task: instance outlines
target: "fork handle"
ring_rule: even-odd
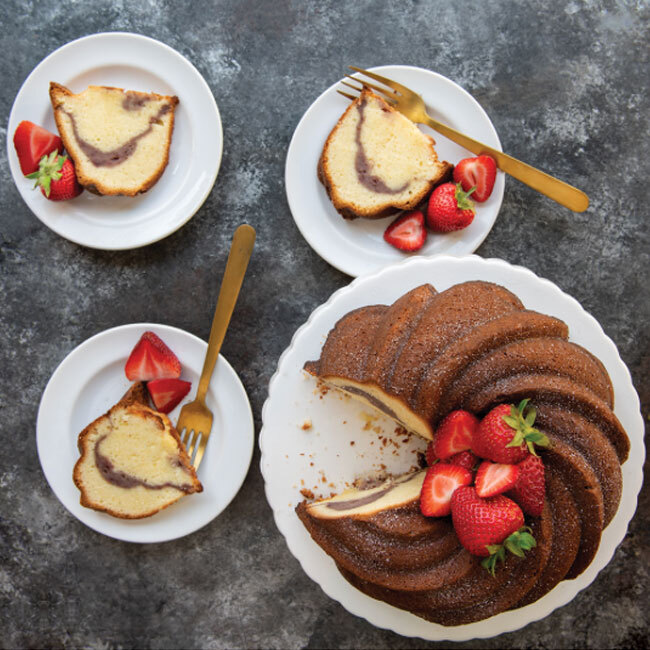
[[[449,139],[478,155],[487,154],[494,158],[498,168],[537,191],[575,212],[584,212],[590,203],[586,194],[580,190],[544,172],[500,151],[482,143],[428,116],[426,124]]]
[[[252,252],[256,235],[254,228],[245,224],[238,227],[234,234],[226,267],[223,278],[211,328],[208,346],[197,392],[197,399],[204,402],[215,365],[228,327],[234,310],[244,277]]]

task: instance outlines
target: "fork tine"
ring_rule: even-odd
[[[201,434],[200,432],[194,431],[194,434],[190,443],[187,448],[187,452],[191,462],[192,461],[198,440]]]
[[[364,80],[348,75],[346,77],[361,84],[361,88],[357,89],[360,93],[364,85],[385,95],[389,95],[390,98],[395,98],[398,94],[394,90],[386,88],[381,87]],[[353,87],[355,87],[345,81],[341,81],[340,83]]]
[[[347,66],[351,69],[362,74],[382,83],[395,91],[399,92],[403,94],[408,95],[412,93],[412,91],[406,87],[392,80],[369,71],[359,68],[355,66]]]
[[[364,82],[363,86],[359,88],[345,81],[341,80],[340,83],[355,90],[355,91],[360,92],[362,91],[364,86],[370,87],[382,93],[391,92],[385,89],[381,89],[373,84],[367,83]],[[394,98],[384,96],[383,99],[389,104],[394,106],[397,102]],[[355,79],[350,77],[348,78]],[[356,99],[356,97],[353,98]]]
[[[207,441],[207,437],[202,435],[196,452],[196,456],[193,463],[195,470],[198,470],[199,465],[203,457],[206,446]]]
[[[356,100],[357,98],[357,97],[345,92],[341,91],[342,90],[337,90],[338,93],[343,96],[351,100]]]

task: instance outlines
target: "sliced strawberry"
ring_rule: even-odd
[[[411,252],[421,249],[426,240],[427,234],[424,224],[424,216],[422,212],[417,210],[406,213],[399,217],[389,225],[384,233],[384,237],[385,241],[403,251]]]
[[[449,457],[446,461],[450,464],[461,466],[472,472],[476,469],[480,459],[470,450],[464,450]]]
[[[506,495],[516,501],[525,513],[534,516],[541,516],[543,510],[545,499],[545,473],[543,461],[539,456],[530,455],[523,461],[518,464],[519,474],[518,479],[513,488]]]
[[[149,381],[147,387],[155,406],[157,410],[163,413],[168,413],[174,409],[187,394],[191,387],[191,383],[177,378],[166,378]]]
[[[125,374],[130,381],[146,381],[165,378],[178,378],[181,373],[181,365],[177,357],[161,339],[153,332],[147,331],[142,336],[132,351],[125,365]]]
[[[469,485],[472,481],[472,475],[470,471],[462,467],[445,463],[438,463],[428,469],[422,487],[420,498],[420,509],[423,515],[437,517],[449,515],[451,511],[451,499],[454,492],[458,487]]]
[[[474,415],[467,411],[461,410],[457,410],[451,412],[442,420],[435,433],[433,443],[434,452],[437,458],[442,459],[447,459],[451,456],[459,452],[472,448],[474,434],[479,425],[479,421]]]
[[[40,162],[43,156],[55,151],[62,154],[63,148],[62,141],[60,137],[29,121],[21,121],[14,134],[13,139],[19,162],[23,175],[28,175],[38,170]]]
[[[479,467],[476,476],[475,484],[477,493],[479,497],[484,498],[493,496],[504,493],[515,485],[519,474],[519,470],[518,465],[493,463],[489,461],[484,461]]]
[[[463,159],[455,167],[453,173],[453,178],[456,183],[461,183],[463,190],[467,192],[473,187],[476,187],[471,197],[478,202],[483,202],[487,200],[491,194],[496,180],[496,164],[493,158],[487,155],[481,155],[481,156]]]

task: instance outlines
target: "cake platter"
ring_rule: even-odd
[[[645,453],[639,401],[629,373],[616,348],[596,320],[583,309],[578,302],[549,281],[524,268],[496,259],[484,259],[474,255],[462,257],[445,256],[412,258],[356,280],[334,293],[326,303],[317,308],[298,331],[281,357],[269,387],[269,395],[262,412],[263,426],[260,434],[261,466],[266,492],[277,525],[291,550],[306,572],[331,597],[340,602],[349,611],[379,627],[422,639],[463,641],[514,631],[570,602],[578,592],[588,586],[611,559],[635,511]],[[327,333],[344,313],[361,306],[380,303],[389,304],[411,288],[430,281],[439,291],[461,282],[478,279],[499,283],[514,292],[528,308],[563,319],[569,325],[570,339],[599,357],[611,376],[615,392],[615,412],[629,435],[631,447],[628,461],[622,466],[623,490],[620,506],[611,524],[604,530],[597,555],[589,567],[576,579],[562,582],[543,598],[513,613],[509,611],[476,623],[454,627],[443,627],[366,596],[350,585],[339,573],[332,559],[313,541],[293,510],[307,496],[323,497],[342,490],[355,479],[384,469],[398,475],[417,465],[416,453],[425,449],[427,443],[412,436],[396,435],[395,423],[335,391],[320,390],[315,380],[301,370],[305,361],[318,358]]]
[[[288,202],[296,224],[309,245],[327,262],[348,275],[359,276],[404,259],[405,254],[383,241],[383,233],[394,218],[345,220],[335,209],[317,175],[318,160],[328,135],[349,104],[349,100],[335,92],[343,87],[338,81],[322,93],[307,110],[295,130],[288,150],[285,168],[285,183]],[[486,112],[470,94],[453,81],[435,72],[412,66],[388,65],[369,69],[403,84],[421,94],[433,117],[464,133],[499,150],[501,146],[496,130]],[[478,204],[476,217],[471,225],[462,231],[444,234],[430,233],[423,248],[411,256],[430,256],[436,254],[466,255],[475,251],[490,232],[501,206],[505,184],[505,175],[499,171],[492,194],[486,202]],[[454,163],[475,155],[427,127],[421,126],[422,130],[434,138],[439,159]]]
[[[224,357],[219,357],[206,399],[207,405],[214,414],[213,427],[203,460],[197,473],[204,488],[202,493],[189,495],[170,507],[148,518],[131,520],[121,519],[81,506],[79,502],[80,494],[72,479],[73,466],[79,457],[76,437],[90,423],[105,412],[118,401],[131,385],[124,373],[124,365],[134,345],[145,331],[150,330],[159,335],[177,355],[183,367],[182,378],[193,383],[190,393],[168,416],[176,424],[182,406],[194,398],[208,343],[187,332],[170,326],[148,323],[121,325],[96,334],[71,351],[53,373],[42,396],[37,419],[37,444],[39,459],[47,481],[57,497],[72,515],[91,528],[110,537],[130,542],[147,543],[163,542],[185,536],[208,524],[224,510],[239,491],[250,466],[254,442],[254,427],[251,409],[245,390],[236,373]]]
[[[155,242],[171,234],[187,222],[203,204],[212,189],[220,166],[223,144],[220,114],[212,92],[199,72],[185,57],[161,42],[138,34],[112,32],[86,36],[62,46],[39,63],[26,80],[16,96],[7,125],[7,152],[10,168],[18,191],[32,212],[50,229],[69,240],[88,247],[109,250],[133,249]],[[61,83],[74,92],[80,92],[90,85],[102,85],[178,96],[180,101],[175,113],[175,123],[167,167],[159,181],[147,192],[136,197],[98,196],[86,191],[72,201],[50,202],[22,175],[13,143],[13,134],[21,120],[29,120],[57,134],[48,91],[50,81]]]

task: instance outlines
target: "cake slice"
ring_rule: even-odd
[[[384,217],[401,210],[410,210],[417,206],[452,169],[449,163],[439,161],[434,146],[434,140],[420,131],[416,125],[389,105],[378,95],[365,87],[361,94],[348,108],[339,120],[327,139],[319,161],[318,175],[337,211],[346,219],[361,217],[371,219]]]
[[[202,486],[192,466],[178,434],[167,416],[152,409],[147,405],[146,390],[142,382],[137,382],[123,398],[104,415],[95,420],[79,434],[78,445],[81,455],[74,468],[73,479],[81,494],[80,502],[83,506],[105,512],[116,517],[130,519],[148,517],[169,506],[188,494],[202,491]]]
[[[61,84],[50,82],[50,94],[55,120],[66,150],[73,161],[79,183],[91,192],[103,195],[123,195],[132,196],[147,191],[158,181],[168,162],[177,97],[132,91],[102,86],[90,86],[80,94],[74,94]]]

